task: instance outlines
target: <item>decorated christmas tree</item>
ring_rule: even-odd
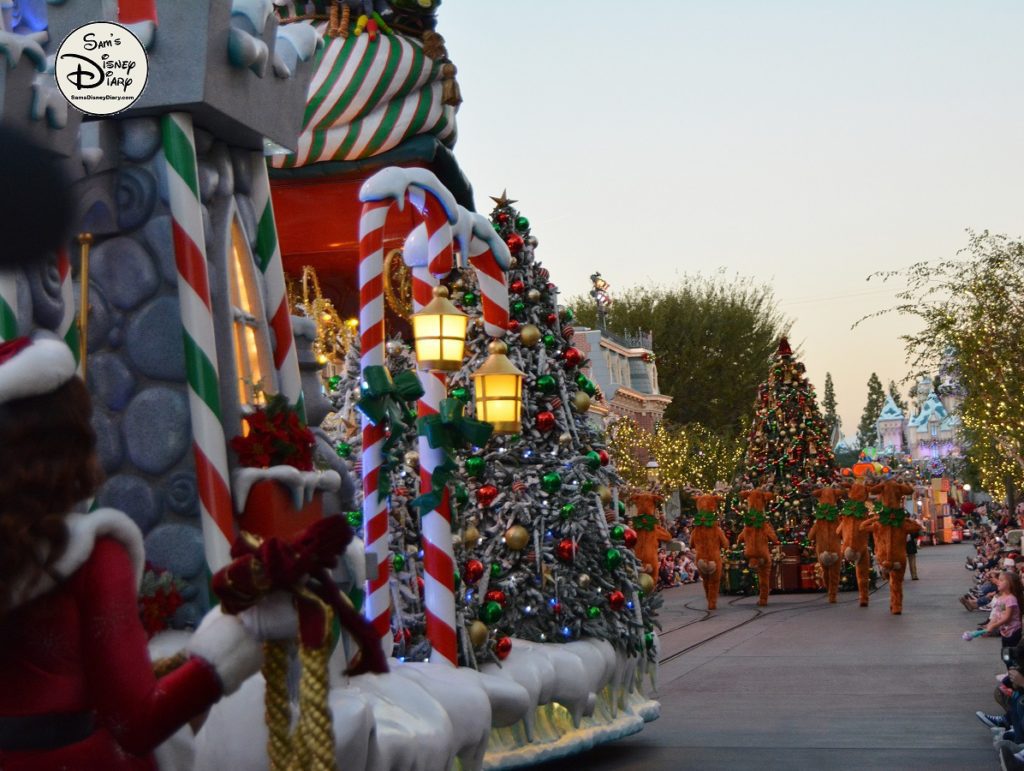
[[[589,636],[604,639],[632,655],[651,647],[653,625],[651,615],[655,602],[652,577],[642,573],[628,545],[636,535],[617,518],[624,508],[617,501],[618,477],[610,461],[602,429],[587,415],[596,386],[580,371],[586,357],[573,345],[572,310],[558,306],[558,292],[547,271],[535,257],[536,240],[526,219],[502,194],[490,218],[514,257],[509,275],[511,322],[505,340],[510,361],[524,374],[521,422],[514,434],[496,434],[487,444],[463,456],[454,498],[468,502],[461,509],[461,534],[455,555],[463,584],[457,595],[470,641],[471,658],[479,661],[506,656],[514,637],[536,642],[565,642]],[[469,401],[472,375],[490,354],[490,340],[477,317],[470,325],[466,365],[451,379],[450,395]],[[480,295],[473,275],[468,271],[452,284],[454,298],[470,316],[479,316]]]
[[[782,338],[773,359],[767,380],[759,386],[745,459],[743,482],[753,487],[770,486],[776,495],[769,512],[773,525],[782,537],[806,530],[815,504],[810,491],[819,485],[831,483],[836,478],[836,466],[829,439],[829,432],[817,404],[814,387],[806,377],[804,365],[794,359],[792,350],[786,338]]]

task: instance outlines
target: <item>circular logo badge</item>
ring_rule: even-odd
[[[144,46],[134,34],[121,25],[110,22],[92,22],[76,29],[69,34],[58,49],[55,59],[55,75],[58,88],[71,105],[88,115],[108,116],[129,108],[142,94],[148,78],[148,58]]]

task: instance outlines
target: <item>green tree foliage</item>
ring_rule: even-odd
[[[881,382],[876,373],[872,372],[867,384],[868,392],[867,401],[857,431],[858,441],[861,448],[873,446],[878,442],[877,428],[876,424],[885,403],[885,394]]]
[[[900,395],[897,385],[894,380],[890,380],[888,387],[888,395],[892,398],[895,403],[905,415],[907,412],[908,404]]]
[[[969,244],[952,259],[919,262],[904,270],[875,274],[883,280],[902,280],[906,287],[897,295],[898,305],[871,316],[892,313],[911,316],[922,322],[920,332],[903,336],[914,372],[931,372],[944,364],[952,369],[965,395],[959,411],[968,441],[968,459],[978,471],[983,487],[992,492],[1003,488],[1011,500],[1024,485],[1024,344],[1020,331],[1024,326],[1024,240],[968,231]]]
[[[674,287],[636,287],[616,295],[608,319],[608,330],[622,335],[651,330],[658,364],[661,391],[674,397],[664,419],[680,425],[698,423],[718,434],[737,434],[755,396],[764,371],[771,360],[779,337],[787,333],[792,323],[779,312],[772,289],[753,280],[719,274],[711,277],[687,275]],[[577,313],[579,325],[597,327],[596,309],[590,297],[578,296],[568,302]]]
[[[823,418],[830,437],[838,421],[837,408],[834,385],[830,372],[827,372],[825,381],[823,399],[822,398]]]

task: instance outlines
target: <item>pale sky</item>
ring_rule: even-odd
[[[445,36],[465,101],[459,111],[456,156],[475,189],[478,210],[487,213],[504,187],[531,222],[541,258],[566,297],[589,290],[589,274],[599,269],[617,293],[637,284],[672,283],[680,274],[723,269],[772,283],[783,311],[795,319],[791,342],[802,347],[809,376],[822,394],[826,370],[832,372],[845,433],[855,434],[872,370],[886,383],[907,374],[900,334],[910,326],[894,317],[849,330],[860,315],[892,305],[893,292],[865,278],[874,271],[906,266],[918,259],[948,257],[967,244],[966,227],[1018,236],[1024,231],[1024,44],[1024,1],[851,2],[756,0],[651,0],[631,3],[600,0],[444,0],[438,30]]]

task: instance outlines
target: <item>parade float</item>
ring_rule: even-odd
[[[337,2],[273,6],[269,0],[129,2],[73,0],[57,4],[15,3],[17,26],[0,31],[8,75],[0,84],[0,118],[67,156],[80,209],[77,238],[41,272],[0,274],[0,332],[5,340],[45,328],[69,342],[94,399],[100,459],[107,478],[94,503],[126,510],[144,535],[148,568],[141,598],[155,657],[175,656],[213,602],[209,578],[238,559],[241,531],[288,535],[322,515],[342,514],[364,536],[348,547],[333,582],[373,625],[390,672],[347,675],[357,645],[343,632],[317,669],[302,658],[302,685],[288,677],[290,650],[213,709],[201,730],[182,729],[159,752],[161,768],[281,768],[295,756],[325,768],[504,768],[560,757],[639,731],[660,709],[646,694],[654,687],[657,658],[653,586],[627,548],[614,474],[600,433],[583,418],[594,386],[578,369],[585,359],[572,344],[571,311],[558,305],[557,289],[533,254],[538,241],[504,195],[490,220],[475,213],[469,188],[451,154],[458,90],[429,4]],[[81,124],[48,87],[55,42],[92,19],[119,22],[135,33],[149,52],[149,84],[134,107],[113,117]],[[288,307],[287,272],[299,277],[308,258],[344,316],[359,311],[355,400],[339,375],[326,403],[319,378],[322,336],[312,309]],[[305,416],[313,426],[332,413],[310,457],[262,457],[247,440],[264,427]],[[417,356],[387,335],[382,273],[397,260],[408,272],[414,315],[391,328],[416,331]],[[350,475],[356,469],[362,480],[361,508],[354,504]],[[389,372],[392,358],[415,369]]]

